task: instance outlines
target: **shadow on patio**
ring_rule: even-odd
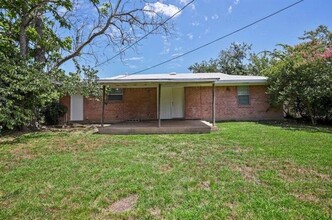
[[[185,134],[209,133],[217,128],[208,122],[200,120],[162,120],[159,128],[157,119],[156,121],[125,122],[113,124],[98,128],[100,134],[106,134]]]

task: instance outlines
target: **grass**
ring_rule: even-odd
[[[332,219],[332,129],[294,126],[286,126],[248,122],[218,123],[219,131],[210,134],[192,135],[148,135],[116,136],[92,134],[91,132],[51,132],[29,133],[16,138],[6,137],[0,138],[0,219],[16,218],[39,219],[49,218],[58,219],[80,219],[84,218],[109,219],[223,219],[227,218],[274,219]],[[110,208],[114,203],[126,197],[135,195],[137,202],[132,210],[116,213]]]

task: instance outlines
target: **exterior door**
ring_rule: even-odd
[[[160,108],[161,112],[160,113],[161,119],[165,119],[182,118],[184,117],[184,88],[182,87],[173,88],[171,87],[162,87],[161,89],[161,93]]]
[[[70,115],[70,120],[73,121],[83,121],[83,96],[81,95],[72,95],[71,97],[71,101],[70,110],[71,108]]]
[[[163,119],[171,119],[172,117],[172,110],[171,106],[172,100],[172,88],[168,87],[163,88],[162,86],[161,91],[160,109],[160,118]]]
[[[179,87],[177,88],[172,88],[172,118],[183,118],[184,116],[184,89],[183,87]]]

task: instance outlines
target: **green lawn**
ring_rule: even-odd
[[[219,131],[210,134],[178,135],[144,135],[122,136],[100,135],[89,132],[45,132],[25,134],[17,138],[4,137],[0,138],[0,219],[15,218],[42,219],[46,218],[63,219],[81,218],[114,219],[222,219],[226,218],[275,219],[332,219],[332,130],[327,128],[311,128],[273,125],[245,122],[218,123]],[[114,208],[114,203],[129,196],[136,199],[131,210],[118,213]]]

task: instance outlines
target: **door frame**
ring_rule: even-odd
[[[161,92],[160,101],[160,118],[162,119],[183,119],[185,116],[185,87],[183,86],[162,86],[159,92]],[[173,89],[176,88],[182,88],[183,96],[181,100],[182,116],[180,117],[174,117],[173,114]],[[170,100],[167,106],[169,107],[170,115],[170,117],[168,118],[164,118],[162,111],[163,113],[162,97],[164,93],[163,94],[163,89],[164,89],[166,88],[170,89],[170,93],[169,91],[170,96]]]

